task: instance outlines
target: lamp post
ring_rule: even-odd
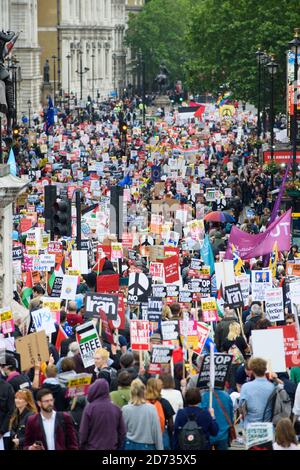
[[[113,84],[115,95],[116,99],[117,97],[116,80],[116,61],[117,57],[115,53],[112,54],[113,64]]]
[[[145,125],[145,62],[144,58],[143,53],[140,49],[139,52],[139,61],[141,70],[142,86],[142,107],[143,105],[142,121],[143,125]]]
[[[68,102],[70,108],[70,62],[71,56],[69,53],[66,57],[68,61]]]
[[[57,56],[53,55],[52,57],[53,61],[53,85],[54,101],[54,108],[56,104],[56,62]]]
[[[264,55],[260,48],[256,51],[257,62],[258,64],[258,89],[257,110],[257,156],[259,160],[259,151],[260,147],[258,143],[260,139],[261,133],[261,68],[263,56]]]
[[[83,75],[90,70],[86,66],[83,71],[82,62],[82,57],[83,53],[82,50],[79,50],[80,64],[80,71],[76,70],[76,74],[77,72],[80,76],[80,100],[82,101],[83,82]]]
[[[273,162],[274,158],[274,78],[276,74],[278,68],[278,64],[275,61],[274,55],[272,55],[270,61],[267,65],[268,70],[270,74],[271,79],[270,96],[270,143],[271,149],[270,147],[271,155],[271,162]],[[271,189],[273,189],[274,183],[273,178],[273,174],[272,172],[271,179]]]
[[[263,129],[263,136],[265,139],[266,131],[266,72],[266,66],[270,59],[266,51],[264,51],[261,61],[263,66],[262,71],[262,87],[263,91],[262,96],[262,124],[261,122]]]
[[[30,129],[31,125],[31,104],[32,104],[30,100],[27,101],[28,107],[28,119],[29,117],[28,126]]]
[[[94,53],[91,55],[92,63],[92,100],[94,103],[94,85],[95,79],[94,75],[95,69],[95,57],[96,57]]]
[[[296,173],[297,167],[297,139],[298,131],[297,110],[297,106],[298,84],[298,54],[300,50],[299,28],[294,29],[294,38],[289,43],[290,50],[294,53],[294,79],[293,102],[293,106],[292,127],[292,131],[291,135],[293,156],[293,170],[292,172],[293,176],[293,180],[295,180]]]

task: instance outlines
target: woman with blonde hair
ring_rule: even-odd
[[[273,450],[300,450],[300,445],[298,442],[296,434],[294,428],[290,419],[288,418],[281,418],[277,424],[275,432],[275,441],[273,444]]]
[[[221,347],[221,351],[232,355],[233,359],[231,365],[228,376],[229,387],[232,391],[236,390],[236,386],[235,373],[237,369],[245,360],[245,354],[249,351],[249,347],[245,339],[241,334],[241,329],[240,324],[234,321],[229,324],[229,331],[227,337],[223,341]]]
[[[130,402],[122,408],[123,418],[127,429],[127,433],[124,446],[124,450],[163,450],[162,434],[159,421],[154,405],[146,403],[145,392],[146,387],[139,378],[132,381],[130,389]]]
[[[25,436],[25,429],[28,418],[38,412],[32,395],[31,391],[27,389],[23,389],[16,392],[15,397],[15,405],[16,407],[12,416],[9,427],[12,438],[13,445],[15,450],[19,450],[23,449],[23,447]]]
[[[162,321],[167,321],[172,319],[172,313],[170,307],[168,305],[164,305],[162,309]]]

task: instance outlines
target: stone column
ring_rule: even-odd
[[[12,256],[12,204],[20,193],[24,191],[30,180],[25,180],[15,177],[10,174],[10,166],[1,164],[0,167],[0,308],[7,307],[11,307],[13,299],[13,279]]]

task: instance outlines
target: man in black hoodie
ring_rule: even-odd
[[[5,436],[9,429],[9,423],[13,413],[15,404],[14,403],[14,390],[12,386],[0,377],[0,439],[3,438],[3,442],[5,450],[9,450],[10,436]]]

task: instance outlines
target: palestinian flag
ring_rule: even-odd
[[[61,345],[62,341],[68,338],[68,336],[64,330],[61,326],[62,325],[59,325],[57,335],[56,341],[55,343],[55,347],[58,352],[60,352]]]
[[[224,316],[224,303],[225,303],[223,295],[223,291],[222,282],[217,292],[217,311],[219,319],[222,319]]]
[[[26,277],[25,286],[23,290],[21,298],[23,305],[27,308],[29,308],[29,304],[31,299],[32,293],[32,289],[33,285],[32,280],[32,275],[31,271],[27,272],[26,273]]]
[[[65,273],[65,257],[63,257],[61,263],[58,263],[55,267],[55,268],[50,277],[48,283],[49,288],[51,293],[53,287],[54,281],[56,277],[63,277]]]

